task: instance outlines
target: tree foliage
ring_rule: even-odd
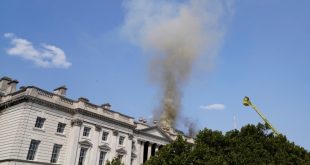
[[[112,161],[107,160],[106,165],[124,165],[124,163],[122,163],[120,159],[118,157],[114,157],[112,160]]]
[[[221,165],[226,164],[232,165],[249,164],[276,164],[274,165],[283,164],[310,164],[310,154],[307,150],[288,141],[286,137],[282,135],[275,136],[266,125],[260,124],[256,125],[247,125],[241,128],[241,130],[233,130],[229,131],[224,134],[219,131],[213,131],[209,129],[201,130],[197,135],[194,145],[188,143],[180,136],[173,142],[165,146],[145,163],[147,165],[194,165],[217,164]]]

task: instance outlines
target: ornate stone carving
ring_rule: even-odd
[[[102,127],[101,126],[96,124],[95,126],[95,130],[99,132],[101,131]]]
[[[113,135],[116,136],[120,133],[119,132],[118,130],[113,130]]]
[[[136,158],[138,156],[136,154],[132,152],[131,155],[132,158]]]
[[[131,140],[133,139],[133,135],[131,134],[129,134],[128,139]]]
[[[79,118],[76,118],[71,120],[71,125],[74,126],[81,126],[83,122],[83,120]]]
[[[86,140],[82,141],[80,141],[79,144],[83,146],[90,147],[94,146],[93,145],[90,141]]]
[[[127,154],[127,151],[123,148],[119,148],[121,149],[117,149],[116,152],[120,154],[125,154],[123,155]]]
[[[98,147],[102,150],[106,151],[110,151],[112,149],[106,144],[102,145],[101,145]]]

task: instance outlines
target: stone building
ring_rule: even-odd
[[[19,81],[3,76],[0,80],[0,165],[14,165],[51,164],[74,165],[101,165],[105,164],[106,160],[111,160],[115,157],[119,157],[125,165],[139,165],[143,163],[159,149],[164,145],[175,139],[178,133],[172,130],[168,131],[163,129],[155,124],[151,126],[147,125],[144,120],[135,121],[133,117],[128,116],[112,110],[110,104],[96,105],[92,103],[87,99],[82,97],[77,100],[73,100],[66,97],[67,88],[64,86],[57,88],[52,92],[47,91],[34,86],[20,87],[17,91],[16,86]],[[188,138],[189,141],[193,140]]]

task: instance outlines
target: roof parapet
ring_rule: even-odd
[[[57,88],[56,87],[53,91],[54,94],[62,95],[60,96],[65,96],[66,94],[67,89],[65,85],[61,86]]]
[[[111,104],[107,103],[103,104],[100,106],[100,107],[107,110],[111,110]]]
[[[90,100],[84,97],[80,97],[79,99],[78,97],[78,101],[84,102],[88,103],[89,101]]]

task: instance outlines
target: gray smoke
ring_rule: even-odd
[[[147,54],[153,55],[150,64],[150,75],[154,83],[158,84],[161,90],[162,97],[160,107],[158,113],[160,113],[160,124],[166,127],[173,127],[179,115],[181,107],[182,89],[184,85],[188,80],[192,71],[193,63],[197,60],[199,56],[203,56],[203,59],[211,59],[216,51],[218,43],[224,32],[222,20],[223,16],[230,9],[231,1],[227,0],[196,0],[186,1],[182,3],[178,1],[168,0],[130,0],[124,2],[125,14],[125,22],[122,30],[129,40],[143,48]]]
[[[196,124],[196,122],[195,122],[189,118],[185,117],[186,118],[182,118],[182,121],[184,125],[187,129],[186,132],[187,130],[186,134],[191,137],[195,137],[196,136],[198,132],[198,128]]]

